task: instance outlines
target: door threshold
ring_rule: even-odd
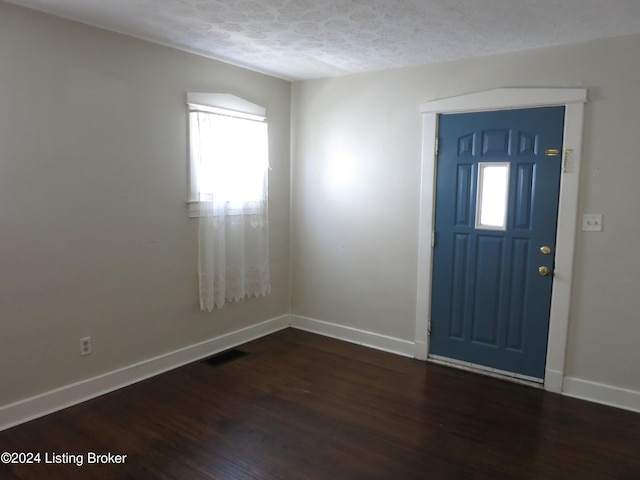
[[[427,360],[433,363],[479,374],[508,381],[515,383],[529,386],[540,389],[544,389],[544,379],[501,370],[472,363],[453,359],[437,355],[429,354]]]

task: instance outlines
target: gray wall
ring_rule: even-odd
[[[290,83],[211,60],[0,3],[0,330],[0,406],[110,371],[288,313],[289,306]],[[231,93],[266,107],[270,122],[271,161],[270,188],[270,232],[272,295],[231,305],[209,314],[200,312],[197,294],[197,220],[187,217],[187,115],[185,96],[188,91]],[[79,357],[79,338],[92,336],[93,355]]]
[[[292,122],[294,143],[292,169],[292,310],[294,314],[403,339],[414,340],[419,189],[421,152],[421,104],[430,100],[501,87],[588,87],[590,100],[587,105],[579,213],[604,213],[604,233],[578,233],[576,263],[567,358],[567,376],[640,392],[638,339],[640,335],[640,257],[637,253],[640,197],[640,156],[637,143],[640,106],[640,36],[591,42],[571,47],[561,47],[434,65],[294,84]]]

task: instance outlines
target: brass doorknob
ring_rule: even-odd
[[[538,270],[539,274],[542,276],[549,276],[551,272],[551,271],[548,267],[544,266],[540,266]]]
[[[540,252],[544,255],[549,255],[551,252],[551,248],[548,246],[544,246],[540,247]]]

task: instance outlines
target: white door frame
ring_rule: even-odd
[[[423,125],[418,264],[415,340],[415,358],[427,360],[429,352],[429,328],[430,322],[433,251],[432,242],[434,227],[436,172],[436,145],[438,122],[438,115],[442,113],[457,113],[555,106],[565,106],[563,149],[563,163],[561,179],[554,273],[544,385],[545,390],[560,393],[563,389],[566,347],[568,333],[575,244],[578,210],[578,199],[584,116],[584,108],[587,101],[587,90],[583,88],[502,88],[431,101],[421,105]]]

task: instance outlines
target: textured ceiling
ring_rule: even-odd
[[[312,79],[416,65],[557,45],[576,43],[592,39],[640,33],[640,1],[636,0],[9,0],[9,2],[232,63],[290,80]]]

